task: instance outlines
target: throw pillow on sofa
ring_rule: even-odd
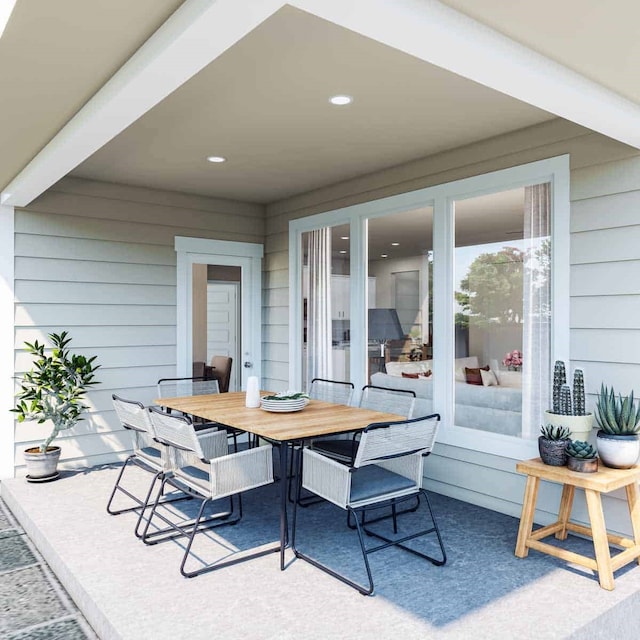
[[[466,383],[481,386],[483,386],[483,383],[481,374],[481,370],[485,371],[489,371],[490,367],[488,365],[484,367],[473,368],[465,367],[465,373]]]
[[[495,374],[492,370],[487,371],[481,368],[480,373],[481,377],[483,386],[498,386],[498,380]]]

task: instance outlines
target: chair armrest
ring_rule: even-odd
[[[273,482],[272,445],[264,445],[243,451],[210,459],[210,477],[211,497],[220,498],[238,493]],[[226,446],[226,433],[220,432],[223,434]]]
[[[415,482],[418,487],[422,487],[423,473],[423,465],[424,459],[421,453],[415,453],[413,454],[377,462],[377,466],[381,467],[390,471],[394,472]]]
[[[302,487],[345,509],[349,498],[351,482],[351,475],[350,468],[312,450],[305,448],[303,454]]]

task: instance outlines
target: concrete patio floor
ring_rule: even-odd
[[[280,573],[277,554],[271,554],[188,580],[178,574],[183,541],[172,541],[148,547],[134,537],[135,513],[109,516],[104,508],[117,473],[117,465],[65,473],[56,482],[31,486],[22,478],[2,481],[2,497],[101,640],[162,638],[191,639],[218,637],[227,639],[348,638],[458,639],[467,638],[605,639],[630,640],[640,637],[640,568],[635,563],[616,572],[616,588],[611,593],[600,588],[594,573],[533,551],[525,560],[514,557],[517,519],[435,494],[430,494],[448,553],[448,564],[439,568],[398,549],[389,549],[371,556],[377,594],[368,598],[288,553],[288,569]],[[278,485],[250,491],[245,498],[245,519],[238,525],[198,535],[193,551],[202,562],[217,560],[238,549],[247,549],[276,540],[278,532]],[[346,527],[344,512],[324,503],[301,511],[299,544],[360,579],[362,573],[355,546],[357,536]],[[591,553],[592,543],[570,535],[567,546],[580,553]],[[129,477],[129,485],[142,491],[148,484],[148,476],[137,469]],[[193,510],[193,501],[184,501],[175,512]],[[73,636],[17,636],[36,639]]]

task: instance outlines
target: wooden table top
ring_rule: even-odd
[[[321,401],[312,399],[302,411],[288,413],[268,412],[260,408],[245,408],[245,392],[231,392],[229,393],[156,399],[155,403],[165,407],[216,422],[277,441],[295,440],[345,432],[360,430],[372,423],[405,420],[405,416]],[[261,396],[270,394],[264,390]]]
[[[625,486],[640,479],[640,466],[637,465],[629,469],[616,469],[604,466],[600,460],[597,472],[588,473],[572,471],[566,467],[559,467],[548,465],[542,462],[540,458],[517,462],[516,470],[521,473],[547,480],[606,493]]]

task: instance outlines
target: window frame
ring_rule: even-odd
[[[290,221],[289,226],[289,283],[290,287],[289,330],[289,385],[297,389],[301,383],[302,341],[297,338],[302,335],[302,266],[301,243],[302,233],[321,227],[350,224],[351,317],[352,327],[366,327],[367,247],[367,220],[425,206],[433,206],[433,268],[434,398],[441,399],[434,408],[443,416],[438,438],[439,443],[515,458],[537,456],[536,441],[462,427],[454,425],[454,276],[455,264],[454,201],[516,188],[549,182],[551,191],[551,299],[552,317],[550,341],[552,362],[558,359],[569,361],[569,302],[570,176],[569,155],[563,155],[354,205]],[[352,381],[358,388],[365,384],[363,363],[366,359],[366,343],[363,330],[361,339],[353,339],[359,332],[352,330],[351,361]]]

